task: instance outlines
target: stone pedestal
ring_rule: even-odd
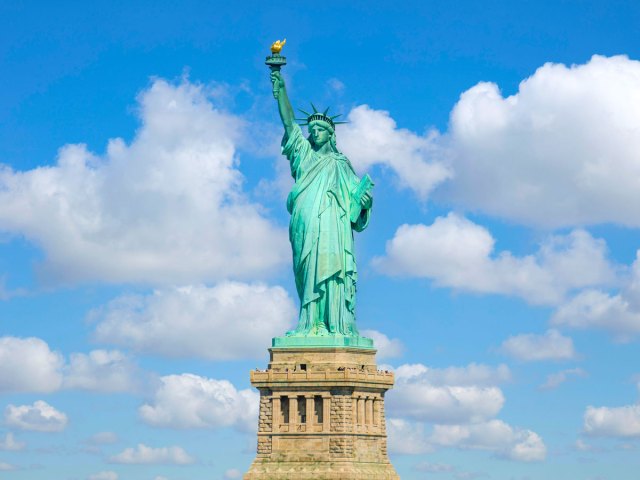
[[[394,378],[393,373],[378,371],[375,362],[375,350],[358,348],[274,348],[270,349],[270,361],[268,369],[251,371],[251,382],[260,392],[260,405],[257,455],[244,479],[249,480],[277,479],[290,480],[399,480],[398,476],[388,458],[384,405],[384,393],[393,386]]]

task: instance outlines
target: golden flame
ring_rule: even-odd
[[[276,40],[270,47],[272,54],[279,54],[286,42],[286,39],[285,39],[281,41],[280,40]]]

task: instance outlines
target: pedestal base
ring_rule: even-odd
[[[321,348],[319,347],[334,348],[349,347],[353,348],[374,349],[372,339],[364,337],[358,336],[330,335],[324,336],[290,336],[274,337],[272,340],[272,347],[279,348]]]
[[[392,372],[378,371],[375,362],[375,350],[368,348],[287,348],[270,348],[271,357],[268,369],[251,371],[251,382],[260,392],[260,405],[257,455],[244,480],[400,480],[388,458],[384,400],[384,393],[393,386],[394,378]]]

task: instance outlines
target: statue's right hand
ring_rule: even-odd
[[[279,95],[281,89],[284,88],[284,80],[280,72],[281,71],[273,71],[270,75],[271,80],[273,85],[273,92],[274,98],[278,99]]]

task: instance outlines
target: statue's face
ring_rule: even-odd
[[[320,125],[315,124],[310,127],[310,134],[314,144],[319,148],[321,147],[329,141],[331,137],[330,131]]]

